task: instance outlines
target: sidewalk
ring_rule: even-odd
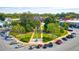
[[[39,37],[37,40],[39,41],[35,42],[34,41],[35,39],[33,38],[35,33],[35,29],[30,39],[29,45],[30,43],[30,45],[35,44],[42,44],[42,39],[43,35],[42,31],[43,29],[42,25],[43,26],[42,22],[40,26],[41,32],[41,40]]]
[[[29,42],[30,44],[33,40],[33,38],[35,33],[35,29],[34,28],[34,32],[33,32]]]

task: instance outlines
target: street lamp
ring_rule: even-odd
[[[35,29],[36,37],[35,42],[39,41],[38,40],[37,30],[37,26]]]

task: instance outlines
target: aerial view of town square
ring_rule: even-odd
[[[43,7],[0,7],[0,51],[78,51],[79,49],[79,44],[78,46],[79,42],[79,10],[78,8],[76,9],[74,8],[70,9],[59,8]]]

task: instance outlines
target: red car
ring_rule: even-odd
[[[42,44],[38,44],[39,48],[40,47],[44,46]]]
[[[55,43],[58,45],[62,44],[63,42],[61,40],[57,40]]]

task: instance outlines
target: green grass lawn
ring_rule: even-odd
[[[36,38],[41,38],[41,34],[42,33],[38,32],[36,33],[35,34],[33,38],[35,39]]]
[[[51,34],[43,34],[43,42],[47,42],[53,40],[53,38]]]
[[[32,35],[32,32],[24,34],[20,34],[16,36],[20,41],[28,43],[29,42]]]
[[[60,30],[60,28],[58,24],[51,23],[47,25],[49,26],[48,27],[47,30],[51,32],[47,33],[43,33],[43,42],[48,42],[53,40],[57,38],[67,34],[67,31],[66,30],[62,30],[64,31],[63,34]]]

